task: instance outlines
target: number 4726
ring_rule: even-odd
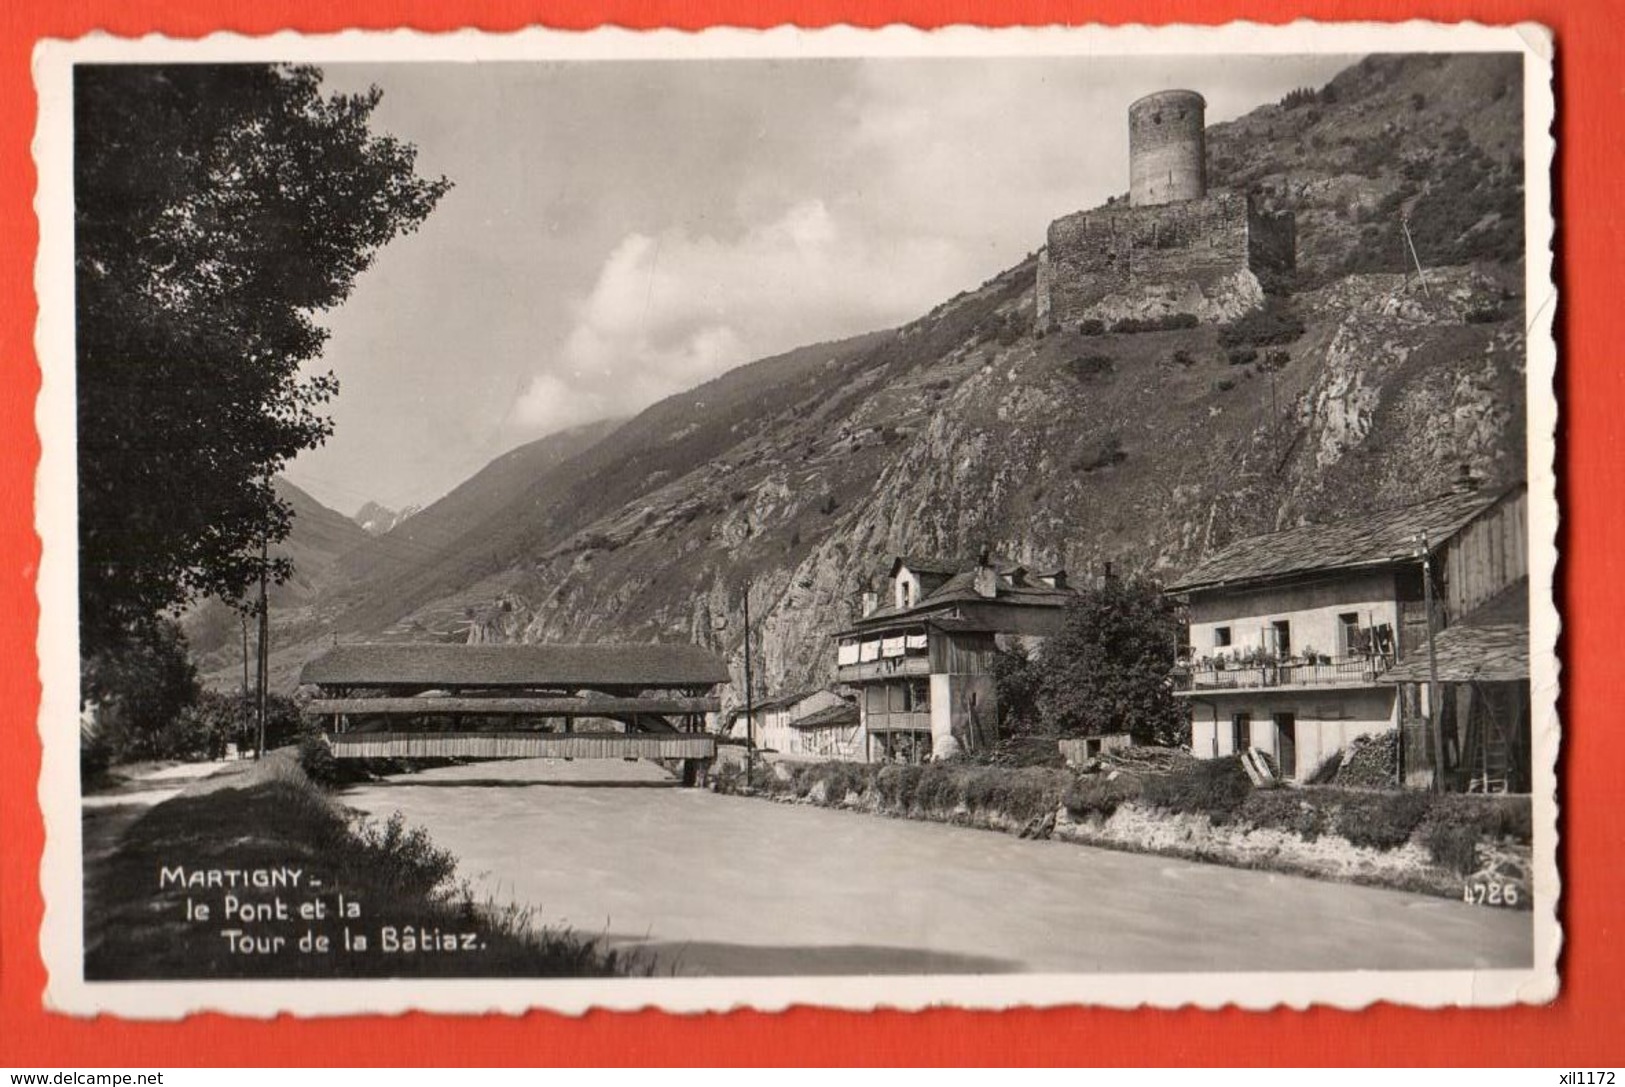
[[[1497,906],[1502,905],[1513,906],[1519,902],[1519,889],[1516,884],[1486,883],[1465,883],[1463,898],[1468,904]]]

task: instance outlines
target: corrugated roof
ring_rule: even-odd
[[[857,705],[850,703],[843,704],[826,708],[796,719],[790,722],[790,727],[798,729],[808,729],[830,727],[844,727],[857,725],[860,719]]]
[[[1230,583],[1265,581],[1313,571],[1386,564],[1408,559],[1416,550],[1415,536],[1426,530],[1433,545],[1441,543],[1503,497],[1521,487],[1521,483],[1493,495],[1479,491],[1449,494],[1421,503],[1377,511],[1332,522],[1308,525],[1240,540],[1207,558],[1168,587],[1169,592],[1183,592]]]
[[[415,643],[339,645],[306,663],[300,674],[300,683],[360,687],[400,685],[440,687],[627,687],[708,686],[729,681],[730,675],[722,659],[704,648],[689,644],[515,645],[458,645]]]

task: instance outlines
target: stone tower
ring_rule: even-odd
[[[1169,90],[1144,96],[1129,105],[1131,206],[1154,206],[1199,199],[1206,194],[1205,149],[1205,101],[1201,95],[1191,90]]]

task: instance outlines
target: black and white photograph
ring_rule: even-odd
[[[1304,25],[1226,28],[296,36],[52,43],[40,50],[40,500],[47,1000],[59,1010],[138,1017],[367,1011],[1063,1004],[1504,1004],[1557,995],[1557,721],[1550,42],[1537,27]]]

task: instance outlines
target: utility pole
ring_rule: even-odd
[[[1408,216],[1401,215],[1401,223],[1403,236],[1426,296],[1431,297],[1430,289],[1418,257],[1408,226]]]
[[[239,614],[241,630],[242,658],[242,696],[245,703],[249,694],[249,668],[248,613],[240,610]]]
[[[1424,586],[1424,596],[1427,624],[1429,675],[1428,723],[1435,766],[1431,791],[1443,792],[1443,778],[1445,767],[1441,711],[1442,693],[1439,686],[1435,642],[1434,599],[1430,547],[1425,529],[1419,536]]]
[[[746,788],[750,790],[754,769],[755,736],[754,729],[752,660],[751,625],[749,607],[749,601],[751,582],[747,575],[745,586],[743,608],[744,640],[745,708],[747,720]]]
[[[259,576],[259,601],[258,605],[259,639],[257,658],[257,686],[256,711],[258,735],[255,760],[262,759],[266,738],[267,683],[268,679],[268,606],[267,602],[268,554],[268,542],[262,538],[262,547]]]

